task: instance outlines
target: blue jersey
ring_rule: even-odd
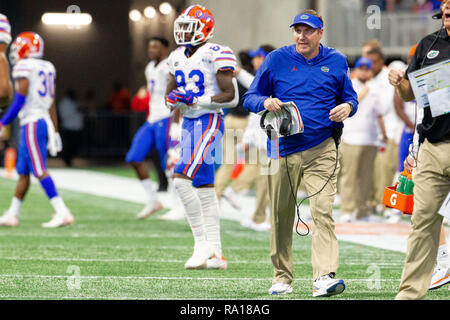
[[[337,50],[321,45],[317,56],[308,60],[296,51],[296,45],[292,45],[283,47],[270,53],[258,70],[254,80],[244,97],[244,107],[251,112],[257,113],[264,110],[264,101],[270,97],[277,98],[284,102],[291,101],[295,103],[301,115],[304,125],[304,132],[274,141],[268,141],[268,156],[272,158],[282,157],[312,148],[333,135],[333,128],[344,128],[342,123],[332,122],[329,118],[329,112],[339,104],[349,102],[353,104],[353,110],[350,117],[357,111],[358,101],[349,76],[349,70],[346,57]]]

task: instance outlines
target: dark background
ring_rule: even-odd
[[[13,40],[21,31],[32,31],[41,35],[44,40],[44,59],[51,61],[55,65],[57,72],[57,102],[69,86],[75,89],[82,96],[88,89],[92,89],[96,94],[95,100],[98,105],[106,103],[114,82],[119,81],[134,94],[138,87],[145,84],[144,69],[148,61],[146,47],[149,38],[153,36],[166,36],[171,43],[173,49],[174,43],[172,34],[173,26],[173,19],[169,19],[163,23],[157,20],[140,25],[140,29],[135,27],[129,19],[129,10],[138,9],[142,12],[146,6],[152,5],[158,10],[159,4],[163,1],[151,0],[78,0],[74,1],[58,0],[43,1],[29,0],[0,0],[0,11],[8,17],[11,23]],[[77,30],[71,30],[64,26],[50,26],[42,24],[41,17],[46,12],[66,12],[68,6],[73,5],[80,6],[81,12],[91,14],[93,21],[90,25]],[[178,13],[182,10],[185,4],[183,0],[169,1]]]

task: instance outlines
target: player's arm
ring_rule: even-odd
[[[221,93],[215,96],[211,97],[211,102],[222,103],[231,102],[235,97],[236,93],[233,83],[234,74],[232,70],[219,70],[216,75],[217,82],[220,89],[221,89]]]
[[[54,126],[55,132],[58,133],[59,131],[58,124],[58,120],[56,108],[56,104],[54,100],[49,111],[50,117]]]
[[[25,103],[29,88],[29,80],[25,78],[20,78],[15,81],[15,86],[16,92],[14,96],[14,99],[11,105],[5,114],[0,121],[0,130],[4,126],[8,125],[15,119]]]
[[[13,89],[11,81],[9,76],[10,74],[9,64],[6,57],[6,53],[7,45],[4,43],[0,43],[0,107],[6,107],[10,102],[12,98],[13,94]]]

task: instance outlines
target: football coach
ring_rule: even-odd
[[[424,108],[424,117],[421,124],[417,126],[420,147],[416,158],[409,155],[405,161],[405,168],[413,169],[414,195],[414,207],[411,220],[412,227],[408,240],[406,259],[399,290],[396,299],[400,300],[419,299],[424,299],[429,288],[438,251],[440,233],[443,217],[437,213],[450,190],[450,101],[447,100],[447,113],[436,117],[432,117],[430,107]],[[409,73],[440,62],[450,59],[450,0],[445,0],[441,6],[441,12],[432,17],[442,19],[443,25],[439,30],[423,38],[419,43],[414,56],[406,72],[394,69],[389,72],[389,80],[404,101],[410,101],[415,99],[408,76]],[[411,150],[412,155],[417,151]]]
[[[337,144],[333,138],[338,139],[343,127],[343,121],[357,111],[357,95],[352,86],[346,57],[335,49],[319,44],[323,34],[323,19],[313,10],[307,10],[295,17],[291,26],[293,34],[294,44],[280,48],[269,54],[258,71],[252,84],[244,97],[244,107],[255,114],[265,110],[272,112],[281,110],[283,102],[294,102],[303,121],[304,132],[291,135],[274,140],[268,140],[269,169],[278,165],[278,170],[268,176],[269,195],[271,202],[271,257],[274,268],[274,278],[268,294],[284,294],[292,292],[293,271],[292,238],[295,219],[297,190],[302,180],[309,196],[314,195],[310,200],[311,213],[314,225],[312,240],[313,296],[329,296],[342,293],[345,288],[344,281],[335,278],[338,267],[338,245],[332,213],[332,208],[336,187],[336,176],[338,171],[337,154]]]

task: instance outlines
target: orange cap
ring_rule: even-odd
[[[409,51],[408,55],[410,56],[414,56],[418,45],[417,43],[416,45],[412,46]]]

